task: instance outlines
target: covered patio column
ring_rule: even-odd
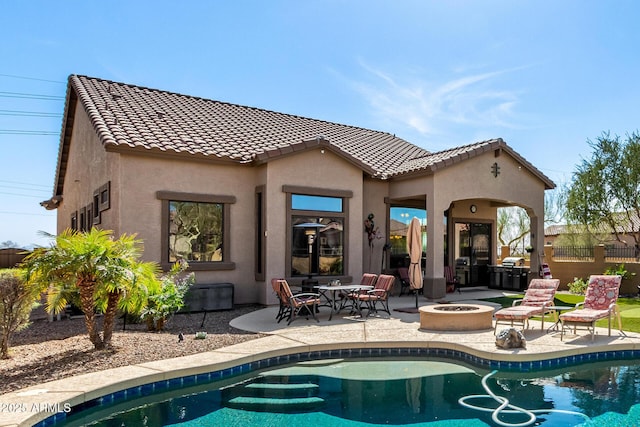
[[[446,296],[446,281],[444,277],[444,238],[445,232],[444,211],[449,204],[448,200],[446,203],[436,197],[432,187],[427,193],[426,201],[427,221],[427,232],[426,265],[424,283],[424,295],[430,299],[438,299]],[[430,180],[430,185],[433,185],[433,180]]]
[[[534,248],[530,258],[530,279],[539,277],[540,267],[540,263],[544,261],[544,218],[537,216],[532,210],[528,209],[527,210],[530,220],[530,245]]]

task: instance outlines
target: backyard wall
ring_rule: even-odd
[[[628,279],[624,279],[621,284],[620,295],[639,295],[638,285],[640,285],[640,263],[635,259],[623,259],[611,260],[605,258],[605,246],[601,245],[594,247],[594,256],[592,260],[571,260],[555,259],[552,245],[545,245],[543,262],[548,264],[553,278],[560,279],[560,283],[559,290],[568,290],[568,284],[574,281],[574,278],[588,279],[590,275],[602,274],[609,268],[616,268],[617,265],[624,264],[625,269],[631,274],[635,274]],[[508,247],[502,247],[502,257],[508,256]],[[530,279],[540,277],[537,271],[530,274]]]
[[[14,248],[4,248],[0,250],[0,269],[5,268],[12,268],[17,266],[23,259],[27,255],[28,251],[24,249]]]

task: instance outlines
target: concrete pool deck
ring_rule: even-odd
[[[241,330],[264,333],[269,336],[208,352],[171,359],[144,363],[81,375],[34,386],[0,396],[0,427],[31,426],[68,408],[108,394],[154,382],[215,371],[269,358],[313,351],[360,348],[434,348],[454,350],[485,359],[500,361],[537,361],[591,353],[630,350],[640,350],[640,334],[627,332],[623,334],[614,329],[608,337],[606,328],[598,328],[594,341],[586,331],[578,331],[577,335],[565,334],[564,342],[560,340],[560,333],[547,333],[548,321],[542,331],[539,322],[532,321],[525,335],[527,342],[526,348],[504,350],[496,347],[493,329],[455,332],[420,330],[420,314],[394,311],[398,308],[415,308],[415,296],[403,296],[390,298],[391,317],[384,313],[366,318],[341,313],[329,321],[329,309],[323,306],[318,314],[319,322],[299,318],[287,326],[286,322],[276,323],[277,307],[268,307],[235,319],[230,324]],[[479,299],[501,296],[502,292],[479,287],[448,295],[439,302],[462,302],[476,304],[487,304]],[[419,305],[436,304],[420,296]]]

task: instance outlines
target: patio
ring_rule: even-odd
[[[525,332],[527,348],[501,349],[496,347],[493,329],[456,332],[420,330],[420,317],[418,313],[397,312],[393,309],[415,306],[414,296],[391,297],[389,301],[392,315],[373,316],[362,318],[343,312],[328,320],[330,312],[325,306],[318,312],[319,323],[301,317],[288,326],[284,322],[276,323],[277,306],[268,307],[234,319],[230,323],[238,329],[269,334],[270,336],[208,352],[171,359],[137,364],[100,372],[90,373],[47,383],[3,395],[3,404],[39,405],[56,403],[75,405],[121,390],[154,382],[226,369],[264,359],[285,357],[293,354],[325,351],[362,352],[379,349],[431,348],[461,354],[501,363],[546,361],[550,364],[564,360],[563,364],[581,360],[580,354],[640,349],[640,334],[626,332],[625,336],[613,329],[611,337],[607,336],[607,329],[598,328],[594,342],[586,332],[576,336],[566,335],[564,341],[560,341],[560,333],[547,333],[547,328],[541,332],[539,322],[532,321],[530,329]],[[501,295],[500,291],[483,288],[472,288],[459,293],[445,295],[446,302],[461,302],[473,304],[486,304],[482,299]],[[29,426],[52,415],[46,413],[16,412],[4,414],[0,426]],[[420,305],[437,304],[420,297]]]
[[[341,346],[390,347],[427,346],[460,350],[473,355],[494,360],[539,360],[592,352],[631,349],[640,349],[640,334],[627,332],[623,335],[614,329],[608,337],[606,328],[597,328],[597,335],[593,343],[589,335],[579,330],[577,335],[565,334],[565,341],[561,341],[559,332],[547,333],[547,324],[542,331],[539,322],[532,320],[526,333],[527,349],[496,349],[494,329],[474,331],[446,331],[420,330],[420,317],[418,313],[396,311],[414,306],[416,300],[410,295],[389,297],[389,305],[392,315],[383,314],[366,317],[360,318],[344,311],[329,321],[329,309],[323,306],[317,316],[319,323],[301,317],[288,326],[284,322],[276,323],[275,318],[277,307],[269,307],[235,319],[230,324],[236,328],[248,331],[269,334],[291,342],[294,347],[301,345]],[[419,297],[419,306],[442,303],[491,304],[481,300],[505,295],[502,291],[478,287],[466,289],[460,293],[449,293],[437,302],[429,301],[423,297]]]

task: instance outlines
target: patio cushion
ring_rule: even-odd
[[[494,318],[502,320],[522,320],[527,319],[537,314],[541,314],[543,312],[543,308],[540,306],[515,306],[502,309],[495,313]]]
[[[599,319],[607,317],[609,314],[609,310],[580,309],[571,312],[563,313],[560,318],[565,322],[570,322],[589,323]]]
[[[553,305],[555,294],[559,284],[559,279],[533,279],[530,283],[522,300],[515,300],[513,306],[501,309],[494,313],[495,321],[494,333],[496,333],[499,324],[508,322],[513,326],[514,323],[521,323],[524,330],[528,325],[528,319],[534,316],[538,315],[542,317],[542,324],[541,328],[544,328],[544,315],[551,312],[548,308]],[[517,305],[518,301],[521,304]]]
[[[621,330],[621,321],[619,313],[616,303],[618,298],[620,285],[622,278],[618,275],[591,275],[583,304],[583,308],[561,314],[559,319],[562,323],[562,331],[561,340],[564,336],[565,325],[572,325],[574,328],[580,325],[590,330],[592,341],[595,335],[595,322],[600,319],[608,318],[609,322],[608,325],[609,337],[611,329],[611,316],[614,315],[618,318],[618,329]]]

